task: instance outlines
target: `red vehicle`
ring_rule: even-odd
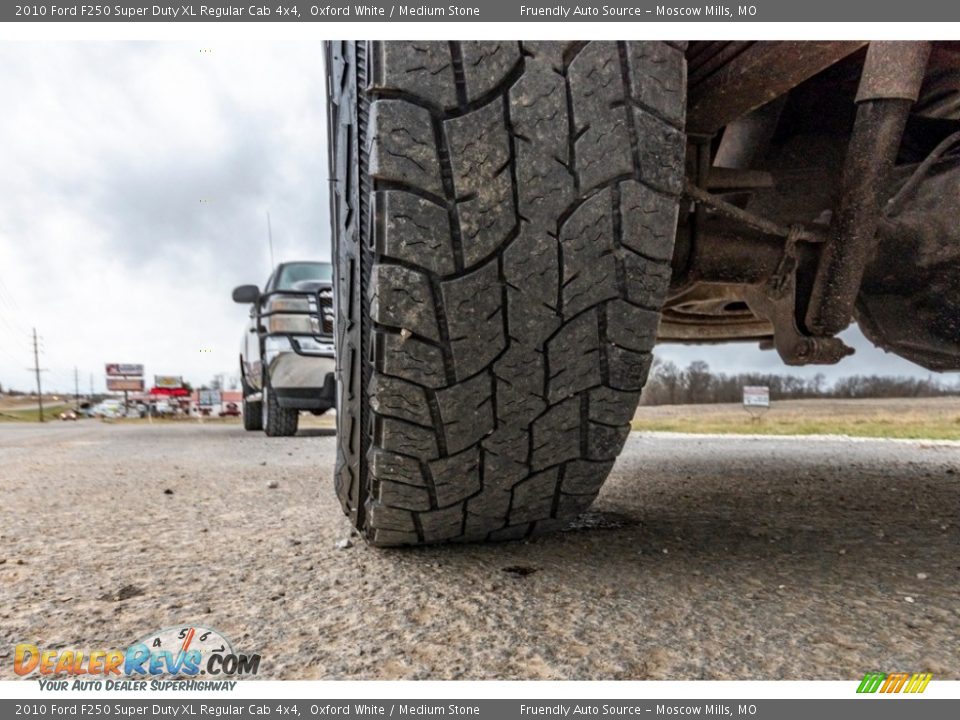
[[[240,409],[237,403],[230,402],[225,404],[225,407],[220,411],[219,416],[222,417],[240,417],[241,413]]]

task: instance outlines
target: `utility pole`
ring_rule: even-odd
[[[78,374],[78,370],[76,365],[74,369],[75,389],[75,400],[76,410],[79,414],[80,407],[79,384]]]
[[[38,419],[40,423],[44,422],[43,413],[42,393],[39,363],[37,335],[35,327],[34,326],[32,335],[33,339],[33,350],[35,363],[33,369],[35,373],[38,397]]]

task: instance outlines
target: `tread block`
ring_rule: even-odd
[[[633,108],[634,124],[637,135],[645,141],[639,144],[639,177],[643,182],[660,191],[677,196],[682,192],[683,174],[677,172],[677,168],[683,168],[686,143],[686,138],[684,134],[662,120],[639,108]]]
[[[622,300],[617,300],[607,303],[607,338],[620,347],[636,351],[649,352],[655,344],[660,317],[658,312],[641,308]]]
[[[651,262],[628,251],[622,251],[621,256],[624,270],[626,297],[631,303],[653,310],[657,310],[661,307],[669,287],[671,275],[671,268],[669,264]]]
[[[450,160],[460,222],[464,263],[469,266],[488,256],[500,246],[517,223],[510,166],[509,136],[504,115],[504,102],[494,101],[469,114],[443,122],[448,137]]]
[[[429,510],[431,506],[429,493],[426,488],[407,485],[389,481],[381,481],[379,484],[378,499],[382,505],[415,511],[422,511]]]
[[[678,212],[678,204],[672,199],[633,180],[628,180],[621,184],[621,210],[622,244],[646,257],[668,262],[672,261]]]
[[[569,495],[584,495],[592,497],[597,493],[613,466],[613,461],[600,463],[583,460],[576,460],[567,463],[564,468],[564,473],[562,483],[562,492]]]
[[[505,524],[509,511],[511,500],[511,489],[491,488],[485,490],[479,495],[466,501],[467,516],[466,529],[467,534],[481,530],[489,531],[492,521],[501,524]]]
[[[611,192],[606,188],[591,197],[577,208],[564,225],[560,234],[563,262],[563,312],[565,317],[570,317],[605,300],[619,296],[619,290],[616,280],[617,274],[612,217]]]
[[[507,304],[508,326],[511,337],[527,346],[540,348],[548,337],[560,326],[562,319],[556,308],[558,295],[559,275],[558,241],[545,233],[537,233],[525,227],[518,238],[513,241],[503,254],[503,274],[508,285],[508,299]]]
[[[528,55],[527,62],[528,67],[532,62],[550,67],[559,73],[563,64],[564,53],[569,43],[553,41],[523,41],[521,44],[524,52]]]
[[[462,453],[430,462],[429,467],[433,479],[438,507],[443,508],[459,502],[481,490],[479,449],[474,447],[466,450]]]
[[[560,326],[562,322],[562,317],[553,306],[542,303],[529,301],[521,290],[509,287],[507,291],[507,305],[508,325],[511,339],[517,343],[534,348],[542,348],[547,339],[551,337]]]
[[[652,361],[652,355],[623,348],[614,345],[607,348],[607,357],[609,380],[610,386],[619,389],[641,391]]]
[[[499,41],[467,41],[461,43],[462,67],[467,90],[467,97],[470,102],[492,91],[505,80],[520,59],[520,51],[517,42]]]
[[[456,108],[457,102],[455,79],[449,43],[433,41],[418,41],[414,42],[374,42],[373,64],[374,70],[371,86],[375,89],[398,90],[409,93],[444,108]]]
[[[425,109],[401,100],[385,99],[371,103],[366,143],[369,155],[369,171],[372,176],[380,180],[402,183],[434,194],[439,197],[443,197],[443,186],[441,181],[436,141],[429,112]]]
[[[454,253],[450,239],[449,215],[446,209],[424,198],[403,191],[380,191],[374,194],[374,212],[384,219],[384,229],[378,236],[379,252],[386,256],[421,266],[435,274],[442,275],[453,273],[455,269]]]
[[[435,340],[439,340],[439,335],[432,294],[429,281],[424,274],[401,266],[380,263],[372,268],[370,284],[373,293],[370,303],[370,316],[374,321],[394,328],[405,329],[422,336]]]
[[[459,381],[475,374],[489,365],[506,346],[507,342],[504,332],[501,286],[499,279],[498,260],[495,258],[478,269],[453,280],[442,282],[441,288],[456,376]]]
[[[529,454],[530,442],[530,434],[526,423],[518,424],[511,424],[506,422],[498,427],[482,441],[483,448],[488,451],[485,455],[484,474],[488,485],[491,479],[498,482],[505,478],[513,478],[518,479],[527,473],[528,469],[526,465]]]
[[[482,373],[468,380],[436,392],[448,453],[456,453],[474,444],[493,431],[494,425],[492,394],[492,379],[488,373]]]
[[[560,209],[570,204],[574,198],[574,181],[568,166],[570,162],[567,129],[566,89],[563,77],[551,68],[527,61],[529,69],[510,91],[510,116],[516,141],[518,192],[521,215],[536,225],[553,225]]]
[[[432,422],[429,404],[423,387],[398,378],[374,373],[371,378],[368,395],[372,409],[380,415],[394,417],[421,425],[431,426]]]
[[[550,372],[548,392],[548,401],[552,404],[574,395],[580,391],[601,384],[600,350],[597,314],[595,309],[591,309],[574,318],[564,325],[547,345],[547,350]]]
[[[445,383],[445,373],[442,350],[414,337],[404,337],[398,334],[381,334],[376,337],[376,342],[384,348],[381,357],[381,372],[387,375],[399,377],[429,388],[437,388]]]
[[[419,485],[426,486],[419,462],[413,458],[389,452],[380,448],[376,448],[371,451],[369,458],[369,471],[371,475],[380,480],[391,480],[409,485]]]
[[[418,515],[425,542],[429,542],[450,539],[460,535],[464,519],[464,511],[461,504],[448,508],[423,512]]]
[[[412,513],[406,510],[385,505],[378,502],[371,502],[368,507],[370,524],[379,531],[382,530],[406,533],[415,533],[416,529]]]
[[[525,522],[529,522],[551,516],[554,497],[558,481],[559,468],[555,467],[533,475],[516,486],[513,495],[513,506],[510,511],[509,522],[513,525]]]
[[[632,41],[625,43],[630,70],[631,90],[631,98],[661,113],[665,118],[681,127],[685,119],[686,101],[686,64],[677,60],[676,55],[683,51],[662,42],[650,41]]]
[[[435,459],[438,455],[436,437],[432,430],[415,425],[389,417],[380,417],[378,421],[380,428],[380,446],[384,449],[413,456],[425,461]]]
[[[549,408],[541,417],[534,421],[532,428],[532,469],[537,470],[577,458],[580,451],[580,402],[578,398],[572,397]]]
[[[587,431],[587,458],[593,460],[614,460],[622,448],[631,429],[629,423],[616,427],[590,422]]]
[[[631,418],[639,405],[640,394],[635,391],[623,391],[608,387],[600,387],[589,391],[589,407],[588,416],[590,420],[604,422],[608,424],[618,424]]]
[[[575,165],[579,176],[581,191],[593,188],[613,176],[628,175],[634,171],[627,109],[625,105],[625,90],[618,46],[612,42],[590,42],[569,65],[568,76],[574,113],[574,124],[580,135],[575,144]]]
[[[517,424],[526,424],[539,415],[546,407],[546,403],[542,396],[545,370],[543,353],[519,344],[514,344],[494,365],[494,374],[496,378],[496,414],[499,419]]]

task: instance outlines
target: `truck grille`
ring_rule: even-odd
[[[318,291],[317,295],[318,299],[318,307],[320,318],[321,334],[326,335],[333,336],[334,325],[333,292],[331,288],[325,288]]]

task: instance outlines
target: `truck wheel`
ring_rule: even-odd
[[[656,42],[477,42],[334,42],[326,44],[337,318],[338,454],[335,485],[345,512],[370,543],[380,546],[521,538],[562,526],[591,504],[625,441],[650,364],[662,304],[668,285],[684,160],[685,66],[682,46]]]
[[[270,437],[284,437],[296,435],[298,427],[299,411],[295,409],[284,408],[279,405],[276,395],[272,391],[266,378],[263,384],[262,419],[262,426],[266,435]]]
[[[263,429],[262,407],[262,403],[258,401],[252,402],[244,399],[242,412],[243,418],[243,426],[246,431],[259,431]]]

